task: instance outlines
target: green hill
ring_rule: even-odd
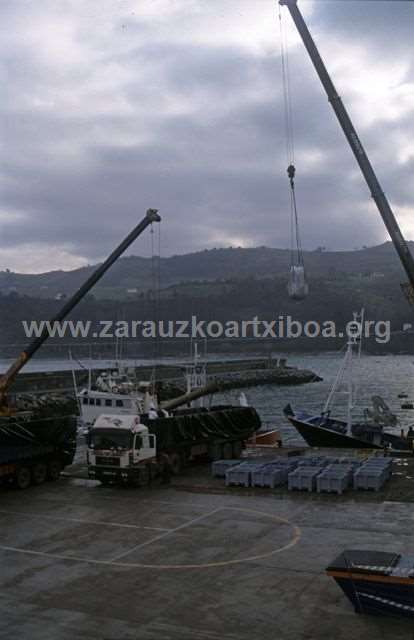
[[[225,280],[237,278],[279,278],[288,271],[291,253],[287,250],[260,247],[248,249],[237,248],[215,249],[160,259],[161,284],[163,288],[188,282]],[[379,246],[354,251],[334,252],[319,250],[305,253],[305,262],[309,276],[313,278],[322,278],[332,281],[342,277],[354,277],[361,280],[370,279],[379,281],[383,277],[391,278],[396,281],[404,279],[397,255],[390,242]],[[57,271],[41,274],[21,274],[4,271],[0,272],[0,291],[4,294],[11,292],[20,295],[30,295],[42,298],[53,298],[59,294],[68,295],[79,287],[93,271],[94,265],[71,271]],[[127,298],[135,294],[134,289],[139,293],[151,288],[153,276],[153,263],[150,258],[132,256],[122,258],[116,263],[95,288],[93,293],[95,297],[106,298]]]

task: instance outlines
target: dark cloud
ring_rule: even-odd
[[[115,12],[113,2],[102,1],[100,14],[94,1],[86,5],[68,0],[60,16],[50,2],[28,6],[22,2],[6,2],[0,7],[5,23],[14,29],[3,58],[3,70],[8,76],[8,93],[0,110],[3,143],[7,151],[2,167],[0,226],[0,268],[11,265],[18,270],[21,247],[31,242],[34,256],[44,246],[61,247],[69,255],[91,262],[103,258],[149,207],[158,207],[164,218],[162,235],[163,253],[170,254],[233,244],[289,246],[289,198],[286,165],[283,101],[276,18],[266,42],[242,40],[255,26],[240,22],[254,6],[267,12],[267,4],[244,0],[235,14],[233,0],[225,1],[211,5],[143,1],[144,12],[134,15],[134,2],[128,0]],[[410,110],[412,87],[411,33],[407,25],[413,3],[347,2],[314,2],[309,24],[344,90],[343,96],[360,125],[361,136],[391,199],[401,210],[405,224],[414,202],[412,180],[414,149],[410,160],[409,142],[414,127]],[[296,45],[290,55],[297,170],[297,189],[304,247],[350,248],[384,241],[386,235],[369,193],[302,45]],[[372,112],[352,83],[353,72],[340,57],[357,45],[367,58],[378,56],[379,78],[385,77],[397,49],[405,66],[404,104],[390,102]],[[133,251],[148,254],[150,238],[142,238]],[[240,28],[241,36],[228,42],[224,25],[230,34]],[[212,32],[212,20],[219,19],[222,31]],[[73,266],[49,263],[46,256],[43,268]],[[22,23],[23,4],[29,14]]]
[[[382,50],[392,42],[393,48],[409,48],[412,35],[412,27],[414,16],[414,4],[409,0],[315,0],[312,22],[319,28],[333,31],[338,38],[344,36],[358,39],[362,46],[369,41],[369,45]]]

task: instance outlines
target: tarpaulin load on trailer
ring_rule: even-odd
[[[202,411],[193,411],[187,415],[178,413],[172,417],[143,421],[151,433],[157,436],[157,447],[161,450],[174,449],[178,447],[204,443],[215,440],[245,440],[254,434],[261,426],[260,418],[253,407],[228,407],[213,409]]]
[[[16,416],[0,417],[0,462],[4,452],[11,447],[39,447],[46,446],[57,447],[61,450],[65,464],[71,464],[76,448],[76,437],[77,429],[76,418],[73,414],[73,400],[54,398],[52,402],[26,395],[24,399],[26,411],[20,411]]]

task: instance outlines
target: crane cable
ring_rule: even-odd
[[[290,199],[291,221],[291,263],[303,267],[304,265],[302,248],[299,230],[299,226],[295,190],[294,178],[296,170],[294,164],[289,164],[287,171],[290,183]],[[296,245],[295,241],[296,238]]]
[[[281,8],[279,4],[280,47],[281,61],[283,87],[284,113],[285,131],[286,155],[287,165],[294,164],[295,156],[293,126],[293,118],[291,94],[290,79],[288,50],[286,33],[284,27],[282,17]]]
[[[291,266],[304,266],[302,248],[299,230],[298,216],[294,181],[296,168],[294,164],[295,160],[294,135],[293,117],[290,78],[288,49],[286,32],[284,28],[281,9],[279,4],[280,49],[283,87],[284,115],[286,150],[286,158],[288,166],[287,172],[289,177],[290,189],[291,253]]]

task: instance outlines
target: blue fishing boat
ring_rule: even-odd
[[[341,553],[326,569],[326,573],[333,578],[352,603],[357,613],[365,613],[379,615],[388,615],[414,618],[414,556],[402,555],[394,553],[378,551],[348,550]]]
[[[357,351],[357,364],[360,360],[362,344],[362,329],[364,321],[364,314],[363,310],[358,314],[354,314],[354,331],[349,333],[344,357],[322,411],[312,414],[303,410],[294,410],[289,403],[284,409],[285,416],[307,443],[310,447],[353,448],[384,449],[392,449],[398,451],[412,450],[413,444],[412,439],[406,434],[393,432],[398,423],[397,417],[392,413],[387,405],[380,396],[372,396],[373,410],[365,409],[363,421],[353,422],[353,412],[357,403],[357,388],[355,377],[354,349]],[[346,419],[340,419],[332,415],[334,400],[339,395],[347,397]]]

